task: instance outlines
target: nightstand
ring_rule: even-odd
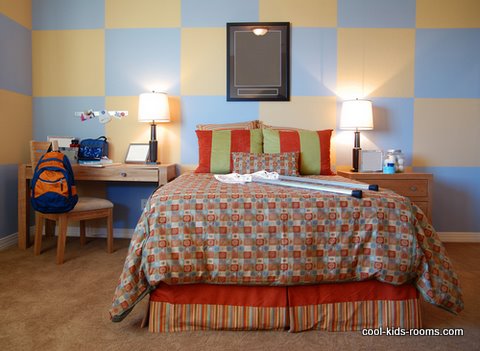
[[[432,220],[432,204],[433,182],[433,174],[429,173],[421,173],[409,172],[390,174],[379,173],[371,172],[367,173],[346,171],[338,171],[337,174],[344,177],[356,180],[370,184],[376,184],[380,187],[392,190],[401,195],[408,197],[417,205],[421,208],[430,221]]]

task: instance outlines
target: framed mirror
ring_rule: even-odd
[[[227,23],[227,101],[289,101],[290,95],[290,22],[253,22],[251,23]]]

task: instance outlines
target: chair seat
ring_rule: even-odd
[[[94,210],[113,208],[113,203],[108,200],[100,198],[90,197],[79,197],[79,199],[77,203],[74,208],[69,212],[71,213],[76,212],[80,212]]]

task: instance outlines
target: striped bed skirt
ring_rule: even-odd
[[[325,284],[306,286],[278,287],[248,286],[234,286],[199,284],[170,286],[162,283],[150,296],[148,319],[149,331],[154,333],[202,330],[287,330],[291,332],[297,332],[309,330],[336,331],[354,331],[366,328],[403,328],[408,329],[421,327],[421,320],[418,293],[413,285],[394,286],[376,281],[365,281],[336,284]]]

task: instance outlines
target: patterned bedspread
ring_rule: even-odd
[[[243,185],[219,183],[211,174],[187,173],[154,192],[142,214],[136,227],[114,297],[110,313],[113,321],[121,321],[137,302],[162,282],[170,284],[188,284],[197,283],[259,285],[294,285],[374,279],[396,285],[412,280],[427,301],[455,313],[463,309],[462,296],[456,274],[437,234],[420,209],[407,198],[386,190],[378,192],[364,191],[362,199],[325,192],[253,183]],[[328,176],[330,180],[345,180],[344,178]]]

